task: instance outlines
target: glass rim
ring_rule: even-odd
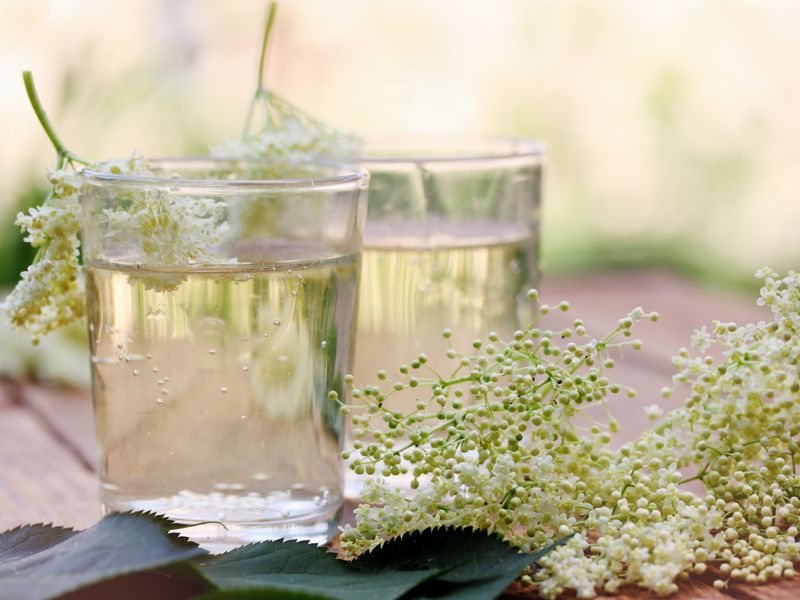
[[[136,186],[159,186],[229,190],[240,188],[248,190],[267,188],[276,191],[317,191],[364,188],[369,180],[369,173],[356,164],[341,162],[315,160],[298,162],[293,166],[308,166],[335,169],[342,174],[312,177],[276,179],[229,179],[207,178],[203,179],[188,177],[133,175],[101,172],[87,167],[79,171],[79,176],[91,182],[104,183],[117,183]],[[232,163],[257,165],[262,164],[269,164],[269,160],[231,158],[207,156],[176,156],[144,159],[148,166],[171,165],[189,167],[197,169],[207,165],[211,168],[215,165]]]
[[[374,143],[382,151],[357,157],[353,161],[363,165],[378,164],[433,163],[461,163],[495,161],[531,158],[542,159],[545,153],[545,146],[542,142],[528,138],[497,136],[441,136],[423,135],[417,136],[405,135],[387,135],[365,136],[365,144],[367,148]],[[406,155],[384,151],[384,145],[387,150],[393,147],[408,148],[413,151]],[[458,152],[436,154],[430,151],[438,145],[450,150],[456,148]],[[418,153],[412,152],[419,149]]]

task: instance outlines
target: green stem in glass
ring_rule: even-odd
[[[22,75],[25,88],[32,107],[40,123],[55,149],[58,155],[57,164],[57,168],[62,168],[68,160],[70,162],[76,162],[85,165],[91,164],[86,160],[81,158],[67,149],[56,133],[52,123],[46,113],[37,92],[31,71],[23,71]]]

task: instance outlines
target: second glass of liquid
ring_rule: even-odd
[[[457,364],[445,356],[448,345],[440,334],[447,327],[454,333],[448,343],[458,352],[471,353],[473,340],[494,331],[506,338],[528,321],[526,291],[538,284],[539,209],[542,161],[542,148],[534,142],[511,140],[464,140],[424,144],[417,140],[391,140],[382,145],[372,144],[362,164],[371,174],[358,313],[354,375],[357,385],[373,385],[381,368],[397,377],[397,368],[424,353],[429,358],[419,378],[447,377]],[[404,413],[412,411],[426,388],[392,393],[392,408]],[[363,480],[348,470],[346,495],[357,498]]]

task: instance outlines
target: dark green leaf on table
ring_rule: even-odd
[[[365,600],[398,598],[425,580],[439,573],[435,570],[416,571],[395,569],[390,566],[372,569],[357,569],[324,549],[305,542],[287,541],[274,541],[252,544],[221,555],[205,557],[196,561],[202,573],[223,591],[209,594],[207,598],[280,598],[304,600]]]
[[[0,588],[4,597],[20,600],[36,600],[52,598],[74,590],[116,577],[157,568],[205,554],[195,544],[168,531],[177,525],[162,517],[140,513],[110,514],[90,528],[80,532],[42,525],[19,528],[0,534]]]
[[[92,600],[105,597],[195,598],[201,593],[204,600],[236,599],[324,600],[421,599],[482,600],[499,596],[527,565],[552,549],[553,545],[533,554],[520,554],[498,536],[468,529],[440,528],[414,532],[388,542],[354,561],[344,561],[316,545],[294,541],[260,542],[212,557],[193,543],[169,531],[181,527],[168,518],[152,514],[126,513],[109,515],[93,527],[81,532],[48,525],[31,525],[0,533],[0,596],[22,600],[43,600],[60,596],[74,600]]]
[[[471,529],[446,527],[417,531],[389,541],[378,548],[354,561],[351,566],[363,569],[392,568],[403,569],[430,569],[439,573],[404,598],[412,599],[435,598],[446,598],[452,600],[484,600],[498,596],[519,576],[523,569],[553,549],[560,541],[534,553],[524,554],[510,546],[498,535]]]
[[[351,562],[342,561],[323,549],[303,542],[265,542],[244,547],[223,555],[204,557],[195,561],[203,575],[221,589],[204,595],[203,600],[236,600],[284,598],[288,600],[354,600],[443,598],[465,600],[483,600],[498,596],[520,573],[526,566],[553,548],[548,547],[534,554],[521,554],[498,536],[468,529],[438,528],[408,534],[389,542]]]
[[[0,565],[37,553],[61,542],[77,534],[75,530],[47,524],[33,524],[15,528],[0,534]]]

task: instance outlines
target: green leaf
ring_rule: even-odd
[[[167,531],[177,525],[165,518],[143,513],[118,513],[109,515],[90,528],[80,532],[44,525],[35,525],[19,528],[0,534],[0,589],[4,597],[20,600],[41,600],[53,597],[122,575],[149,570],[192,558],[206,553],[193,543]]]
[[[223,591],[208,593],[207,598],[280,598],[304,600],[371,600],[378,598],[389,600],[400,597],[423,581],[438,574],[438,570],[400,570],[388,567],[369,569],[353,568],[348,562],[340,560],[324,549],[305,542],[287,541],[271,541],[249,545],[218,556],[209,556],[195,561],[203,574]]]
[[[15,528],[0,534],[0,565],[15,560],[34,554],[63,541],[79,533],[73,529],[43,524],[34,524]]]
[[[497,597],[516,579],[525,567],[536,561],[565,540],[561,540],[534,553],[523,554],[507,544],[499,535],[471,529],[446,527],[416,531],[389,541],[353,562],[353,567],[371,569],[393,567],[401,569],[414,569],[427,568],[441,573],[407,595],[407,599],[444,598],[451,600],[484,600]]]
[[[351,562],[341,561],[324,549],[302,542],[264,542],[237,549],[224,555],[203,557],[195,562],[202,574],[221,589],[202,596],[203,600],[248,600],[252,599],[321,600],[390,600],[401,597],[405,599],[444,598],[455,600],[485,600],[500,595],[525,567],[551,550],[555,544],[532,554],[521,554],[496,535],[470,529],[436,528],[411,533],[390,541]]]

